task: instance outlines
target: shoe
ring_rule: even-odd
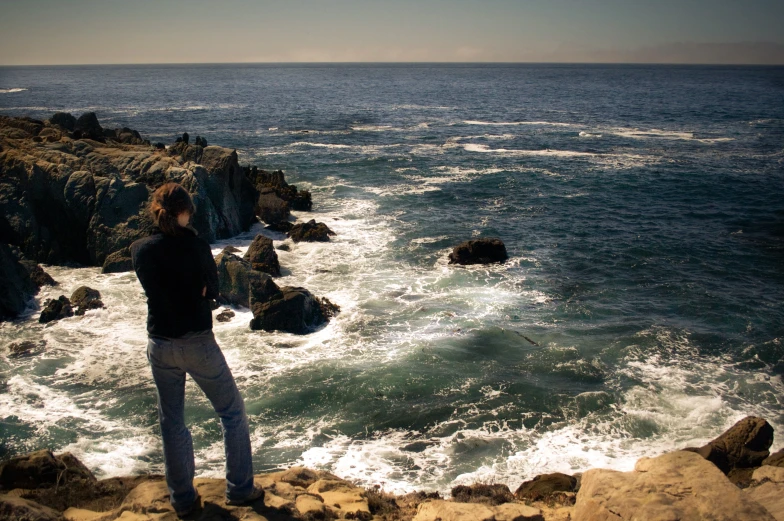
[[[180,518],[187,516],[192,513],[197,506],[199,506],[201,498],[197,491],[196,497],[190,506],[189,506],[184,509],[175,511],[176,515]]]
[[[254,486],[252,491],[247,497],[240,499],[227,499],[226,504],[230,506],[237,506],[246,505],[255,502],[259,500],[263,500],[265,496],[265,492],[262,488]]]

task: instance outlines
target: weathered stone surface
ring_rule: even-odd
[[[18,521],[61,521],[64,519],[61,513],[55,510],[27,500],[20,497],[8,494],[0,494],[0,519]]]
[[[249,274],[251,270],[249,263],[226,249],[224,249],[221,253],[216,256],[215,261],[217,266],[219,281],[219,296],[225,301],[234,305],[241,306],[246,308],[250,306]]]
[[[784,449],[782,449],[772,454],[762,462],[762,465],[774,466],[779,467],[784,467]]]
[[[770,465],[764,465],[754,470],[752,477],[753,481],[759,482],[770,481],[784,484],[784,468]]]
[[[495,513],[495,521],[545,521],[540,509],[518,503],[507,503],[492,507]]]
[[[100,309],[105,307],[101,299],[101,295],[99,291],[85,286],[81,286],[74,291],[70,299],[71,306],[76,307],[75,314],[78,315],[84,315],[86,311],[93,309]]]
[[[499,239],[484,239],[470,240],[457,245],[449,255],[449,263],[465,265],[479,264],[502,263],[508,259],[508,255],[504,243]]]
[[[638,461],[634,471],[625,473],[607,470],[590,470],[583,474],[581,487],[572,516],[573,521],[613,521],[645,519],[651,521],[698,519],[710,519],[718,521],[770,521],[774,519],[761,505],[751,500],[735,486],[713,465],[693,452],[678,451],[654,458],[644,458]]]
[[[255,208],[256,215],[263,221],[268,224],[278,223],[287,221],[290,215],[290,209],[288,203],[277,195],[273,188],[263,188],[258,197]]]
[[[459,503],[441,500],[433,500],[433,501],[422,503],[419,507],[413,521],[494,521],[495,517],[495,512],[489,506],[476,503]]]
[[[106,257],[102,267],[102,273],[106,274],[113,273],[117,273],[133,271],[133,264],[129,248],[125,248],[112,253]]]
[[[355,519],[368,519],[372,518],[369,508],[363,489],[356,487],[350,485],[344,481],[320,479],[308,487],[307,492],[311,494],[315,494],[322,498],[324,504],[338,510],[343,513],[351,513]]]
[[[561,473],[551,473],[537,476],[533,479],[522,483],[515,492],[514,495],[517,499],[534,501],[546,498],[557,492],[571,492],[575,491],[577,484],[577,478]]]
[[[286,182],[284,173],[280,170],[274,171],[270,171],[260,170],[255,167],[248,167],[245,171],[247,176],[251,183],[260,191],[266,188],[272,189],[277,196],[288,203],[291,209],[301,211],[310,211],[312,207],[312,200],[310,192],[306,190],[299,191],[295,185],[291,185]]]
[[[303,241],[310,242],[325,242],[329,241],[329,237],[336,234],[323,223],[318,223],[314,220],[311,220],[305,223],[296,224],[289,230],[289,235],[294,242],[299,242]]]
[[[41,313],[39,319],[39,323],[47,323],[56,320],[73,316],[73,311],[69,299],[62,294],[58,299],[48,299],[44,304],[44,308]]]
[[[104,132],[95,113],[93,112],[88,112],[83,114],[76,120],[74,130],[74,138],[79,139],[89,139],[102,142],[104,141]]]
[[[279,477],[279,481],[288,483],[292,485],[306,488],[308,487],[320,479],[319,474],[312,470],[307,468],[294,466],[285,471],[282,472]]]
[[[218,322],[229,322],[235,315],[234,311],[233,311],[229,309],[224,309],[215,317]]]
[[[303,515],[322,516],[325,510],[325,506],[322,500],[317,496],[309,494],[302,494],[297,497],[296,500],[295,506],[298,512]]]
[[[95,481],[94,476],[79,460],[69,453],[64,453],[56,457],[50,450],[41,450],[13,458],[0,464],[0,485],[5,489],[25,488],[34,489],[42,486],[53,485],[57,483],[64,484],[71,480],[76,479]]]
[[[250,306],[251,310],[258,309],[262,305],[276,298],[280,298],[282,294],[280,289],[274,282],[268,274],[253,270],[248,274],[250,290]]]
[[[264,272],[274,276],[280,276],[280,264],[271,239],[259,234],[255,237],[243,258],[250,263],[251,269]]]
[[[61,112],[56,112],[49,120],[50,124],[58,126],[65,130],[72,131],[75,129],[77,119],[69,113]]]
[[[508,487],[503,484],[474,484],[469,486],[461,485],[452,488],[451,493],[453,501],[464,503],[483,503],[491,505],[498,505],[514,501],[514,497]]]
[[[744,469],[758,467],[770,454],[768,450],[773,442],[773,429],[764,418],[752,417],[745,417],[724,433],[704,446],[697,449],[686,449],[697,453],[713,463],[726,474],[737,468]]]
[[[153,225],[146,209],[152,191],[166,181],[179,182],[190,192],[198,209],[192,225],[207,242],[234,236],[257,222],[254,211],[258,193],[239,166],[236,152],[218,147],[195,147],[202,151],[196,161],[154,149],[133,130],[124,128],[114,132],[108,142],[63,139],[57,142],[33,143],[33,133],[23,130],[33,124],[20,119],[0,116],[0,241],[19,246],[28,259],[50,264],[72,262],[103,267],[107,256],[128,247],[134,241],[149,234]],[[81,120],[79,133],[98,131],[90,116]],[[54,137],[60,127],[48,127]]]
[[[12,252],[8,245],[0,243],[0,288],[0,320],[16,317],[26,309],[37,289],[28,272]]]
[[[295,287],[282,287],[279,295],[266,302],[252,304],[252,310],[254,317],[251,321],[250,326],[252,330],[284,331],[296,334],[307,334],[317,327],[327,322],[328,318],[324,310],[326,306],[306,289]]]
[[[763,506],[777,521],[784,521],[784,484],[777,482],[767,482],[755,487],[746,489],[743,491],[747,497]]]

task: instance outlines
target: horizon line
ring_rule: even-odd
[[[156,66],[193,65],[655,65],[678,66],[740,66],[771,67],[784,66],[784,61],[767,63],[751,62],[729,62],[725,63],[707,62],[651,62],[589,61],[240,61],[238,62],[131,62],[109,63],[70,63],[48,64],[0,64],[2,68],[21,67],[65,67],[88,66]]]

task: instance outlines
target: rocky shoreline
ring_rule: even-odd
[[[378,486],[364,489],[327,472],[298,467],[255,476],[255,483],[265,489],[265,499],[243,507],[226,506],[224,498],[225,480],[202,478],[194,480],[200,496],[198,506],[185,519],[201,520],[261,520],[298,521],[349,519],[384,521],[540,521],[695,520],[784,521],[784,450],[769,454],[774,429],[763,418],[747,417],[704,447],[689,448],[639,460],[631,473],[595,468],[579,475],[547,474],[522,483],[513,494],[506,485],[487,483],[453,487],[449,498],[436,493],[417,492],[396,496],[385,492]],[[0,518],[29,521],[165,521],[179,519],[169,504],[167,487],[161,475],[140,475],[99,480],[73,455],[66,453],[56,456],[46,449],[0,463]]]

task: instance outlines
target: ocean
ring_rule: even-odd
[[[130,126],[152,141],[170,144],[183,132],[238,151],[241,164],[284,170],[288,181],[313,192],[314,212],[294,215],[326,223],[337,235],[328,243],[300,243],[278,252],[283,273],[277,284],[303,286],[343,308],[327,326],[306,336],[249,331],[250,311],[238,307],[231,323],[215,323],[215,333],[247,403],[256,472],[300,465],[329,470],[342,477],[397,493],[415,490],[447,491],[454,485],[482,481],[516,485],[544,472],[577,473],[597,466],[629,471],[638,458],[709,441],[745,415],[763,416],[777,429],[774,451],[784,446],[784,384],[784,67],[458,64],[227,65],[0,67],[0,114],[48,118],[54,111],[95,112],[104,128]],[[39,309],[0,327],[0,455],[6,457],[41,448],[73,452],[100,477],[163,471],[153,384],[145,356],[145,299],[134,273],[103,275],[95,267],[47,266],[61,287],[43,289],[37,300],[69,294],[83,283],[100,290],[107,308],[45,325],[37,323]],[[222,476],[224,460],[220,426],[203,394],[189,381],[187,408],[200,476]],[[476,237],[500,237],[511,257],[504,265],[461,267],[447,265],[448,252],[459,242]],[[285,237],[257,225],[249,232],[212,245],[216,255],[226,244],[245,249],[257,232],[281,242]],[[21,339],[47,341],[34,356],[11,358],[5,345]]]

